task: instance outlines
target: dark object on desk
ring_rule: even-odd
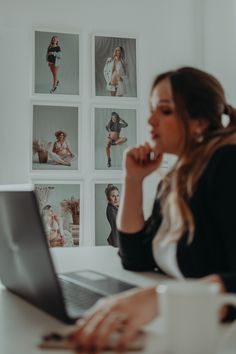
[[[57,318],[67,323],[73,323],[80,317],[82,317],[86,310],[92,306],[99,298],[124,291],[135,287],[135,286],[105,275],[89,270],[80,271],[71,273],[56,275],[48,246],[47,239],[44,228],[38,208],[36,197],[33,191],[0,191],[0,275],[2,283],[6,286],[6,288],[27,301]]]
[[[76,353],[79,353],[79,349],[75,343],[69,340],[69,336],[67,333],[66,335],[57,333],[51,333],[43,337],[41,342],[38,346],[42,349],[67,349],[76,350]],[[129,345],[126,349],[126,351],[140,351],[144,349],[145,343],[145,333],[141,331],[140,331],[136,337],[131,341],[130,341]],[[120,333],[117,332],[113,333],[107,346],[104,350],[111,350],[114,348],[115,344],[119,338],[119,334]]]

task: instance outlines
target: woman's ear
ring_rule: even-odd
[[[201,118],[197,119],[193,119],[191,120],[189,125],[190,127],[190,132],[195,133],[203,133],[207,130],[209,126],[209,122],[205,119]]]

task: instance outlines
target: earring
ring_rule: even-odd
[[[195,131],[193,134],[194,141],[197,143],[202,143],[204,139],[204,136],[202,131]]]

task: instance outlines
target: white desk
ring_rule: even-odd
[[[67,326],[62,323],[20,299],[16,296],[7,291],[1,285],[0,290],[0,354],[71,354],[71,351],[51,350],[42,350],[36,347],[42,335],[49,333],[53,331],[63,330]],[[92,269],[141,286],[154,285],[164,278],[159,275],[151,273],[138,273],[126,271],[122,268],[119,257],[117,255],[117,250],[110,247],[94,247],[84,248],[79,248],[57,249],[52,249],[52,254],[57,272],[64,272],[83,269]],[[163,353],[157,349],[161,347],[160,322],[155,321],[146,328],[148,332],[145,350],[138,353],[155,354]],[[227,351],[225,347],[219,354],[236,354],[236,328],[227,342]]]

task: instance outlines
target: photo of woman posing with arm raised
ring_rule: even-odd
[[[122,128],[125,128],[129,125],[125,121],[124,119],[120,118],[119,114],[115,112],[112,112],[110,120],[106,126],[106,130],[108,131],[108,139],[106,148],[107,162],[107,167],[111,167],[111,146],[121,145],[127,142],[127,138],[125,137],[121,137],[120,134]]]

